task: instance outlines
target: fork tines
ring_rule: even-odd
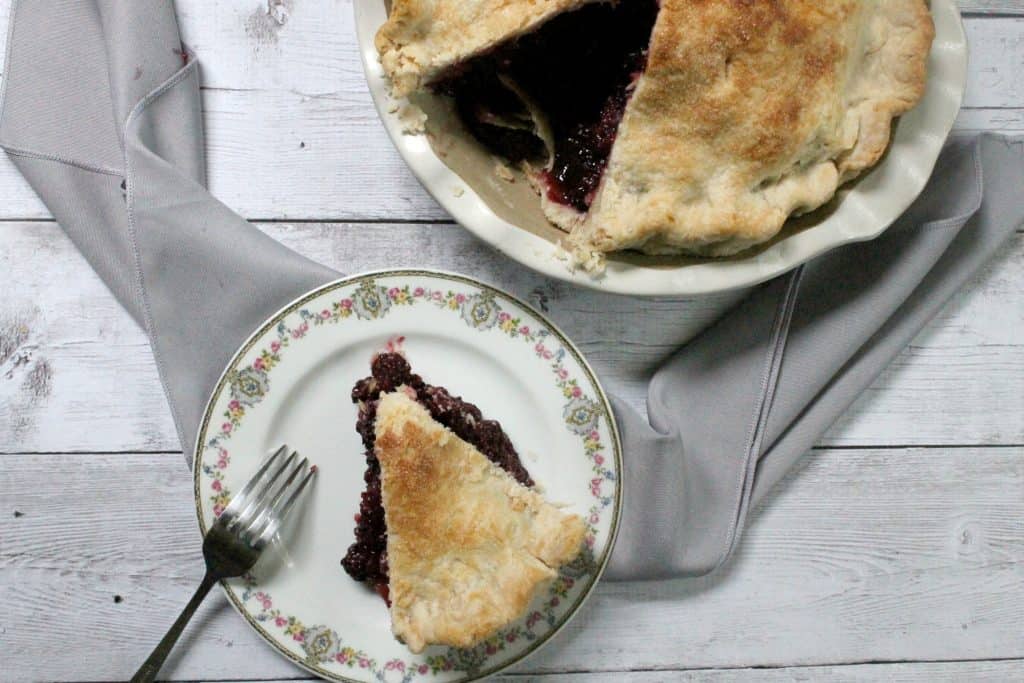
[[[300,495],[316,472],[316,467],[310,467],[308,459],[304,457],[298,463],[299,454],[285,444],[276,450],[234,497],[222,513],[217,522],[256,549],[266,545],[278,530]]]

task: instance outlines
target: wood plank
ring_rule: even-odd
[[[1018,135],[1024,132],[1024,109],[962,109],[958,116],[955,129],[965,132],[974,131],[989,131],[1011,135]]]
[[[715,683],[744,683],[755,681],[766,683],[802,681],[814,681],[818,683],[846,683],[858,681],[899,681],[903,683],[958,683],[991,681],[997,683],[1024,678],[1024,663],[1020,660],[1000,661],[870,664],[819,667],[757,668],[595,672],[547,674],[515,674],[496,677],[494,683],[577,683],[583,681],[597,683],[660,683],[664,681]],[[302,678],[271,681],[253,680],[248,683],[296,683],[315,680]]]
[[[307,98],[287,92],[238,92],[204,91],[211,192],[245,216],[268,219],[373,220],[449,220],[449,216],[422,188],[395,151],[372,111],[327,98]],[[25,218],[46,218],[50,215],[7,158],[0,155],[0,195],[8,199],[0,205],[0,219]],[[1024,131],[1024,109],[963,109],[956,126],[962,130],[989,130],[1011,134]],[[248,169],[246,174],[238,175],[239,168]]]
[[[423,190],[396,153],[378,121],[365,86],[353,35],[351,0],[295,4],[283,26],[266,17],[265,4],[251,0],[184,0],[178,3],[185,39],[202,61],[210,186],[215,195],[249,218],[344,220],[378,219],[401,220],[444,220],[448,216]],[[1010,115],[1018,124],[1024,104],[1024,19],[975,17],[966,19],[972,52],[967,107],[1011,111],[988,122],[984,114],[966,115],[970,128],[1006,129],[1001,120]],[[0,219],[47,218],[49,214],[5,156],[0,159]],[[9,0],[0,0],[0,49],[5,39]]]
[[[271,219],[290,218],[320,218],[414,220],[448,220],[448,214],[426,193],[398,155],[368,101],[354,102],[332,96],[311,97],[280,90],[259,92],[203,91],[209,185],[214,195],[245,216]],[[49,213],[5,155],[0,157],[0,218],[49,218]]]
[[[179,447],[145,338],[54,224],[12,223],[0,225],[0,270],[18,275],[3,282],[0,310],[0,347],[6,350],[0,364],[0,452],[36,451],[175,450]],[[1024,237],[1020,235],[1009,251],[975,280],[823,440],[826,445],[945,444],[1024,444],[1024,271]],[[448,268],[472,274],[503,287],[545,309],[581,347],[611,390],[642,409],[647,377],[673,350],[737,298],[736,293],[690,300],[657,299],[645,301],[584,291],[537,275],[505,259],[454,225],[328,224],[262,224],[262,229],[300,252],[350,272],[405,265]]]
[[[0,267],[20,274],[16,280],[5,283],[0,316],[11,351],[0,369],[0,451],[167,450],[179,448],[145,338],[54,224],[0,224]],[[673,300],[645,302],[640,310],[636,299],[598,295],[541,277],[499,255],[454,225],[377,225],[263,224],[264,229],[293,248],[348,272],[406,265],[445,268],[476,275],[507,288],[550,312],[611,381],[635,384],[634,393],[641,392],[639,373],[712,319],[739,294],[727,294],[684,302]],[[639,325],[643,311],[657,317],[658,323]],[[31,379],[38,374],[49,378],[43,390]]]
[[[212,193],[247,217],[270,219],[371,220],[449,220],[449,216],[425,191],[403,163],[371,110],[326,98],[307,98],[287,92],[238,92],[206,91],[203,97],[206,110],[208,166]],[[0,159],[0,219],[46,218],[50,215],[5,155]],[[967,131],[988,130],[1010,134],[1024,133],[1024,108],[1010,109],[963,109],[957,121],[957,129]],[[239,176],[239,168],[248,170]]]
[[[556,641],[521,667],[519,672],[596,671],[836,664],[845,662],[1024,658],[1019,619],[1024,607],[1024,528],[1024,448],[817,450],[757,512],[736,558],[725,570],[710,578],[635,584],[602,584],[584,612]],[[0,456],[0,595],[5,611],[0,664],[5,680],[78,680],[85,671],[90,680],[124,680],[187,599],[202,570],[188,476],[178,454],[14,455]],[[299,673],[258,641],[220,595],[209,601],[167,676],[173,679],[286,678]]]
[[[965,27],[970,48],[970,75],[963,106],[975,108],[1007,107],[1022,107],[1024,96],[1024,40],[1024,18],[979,18],[965,20]]]
[[[1024,7],[1019,0],[957,0],[962,12],[966,14],[1001,14],[1005,15],[1020,14],[1024,14]]]

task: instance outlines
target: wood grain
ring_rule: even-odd
[[[10,348],[0,365],[0,451],[175,450],[179,447],[145,338],[54,224],[50,223],[0,223],[0,270],[19,274],[4,283],[0,322],[0,348]],[[1010,250],[979,276],[894,364],[822,441],[825,445],[952,444],[1024,444],[1024,289],[1024,236],[1017,236]],[[261,224],[268,233],[302,253],[350,273],[388,266],[414,265],[458,270],[502,286],[545,310],[580,345],[610,390],[642,409],[647,377],[671,352],[741,295],[730,294],[691,300],[661,299],[644,301],[586,291],[533,274],[486,247],[455,225],[331,224]]]
[[[1024,609],[1024,448],[949,449],[816,450],[756,513],[738,555],[725,570],[709,578],[640,584],[602,584],[578,620],[519,671],[536,672],[814,665],[869,661],[1024,658],[1018,618]],[[179,454],[0,455],[0,602],[4,607],[0,670],[5,680],[77,680],[123,680],[170,622],[200,577],[201,565],[189,480]],[[167,674],[171,679],[286,678],[299,673],[264,646],[218,594],[207,604]]]
[[[959,0],[958,3],[963,13],[968,13],[1005,15],[1024,14],[1024,6],[1022,6],[1020,0]]]

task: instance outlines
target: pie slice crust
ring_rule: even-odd
[[[523,486],[479,451],[433,419],[403,388],[382,397],[376,410],[376,451],[381,470],[381,493],[387,524],[392,630],[415,654],[432,644],[469,648],[513,621],[525,611],[539,587],[556,576],[558,568],[578,556],[586,528],[581,517],[557,509],[534,490]]]

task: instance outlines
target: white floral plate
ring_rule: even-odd
[[[653,259],[636,255],[613,256],[601,278],[568,269],[553,236],[542,237],[520,226],[528,222],[503,219],[475,188],[487,184],[487,179],[475,176],[469,185],[441,160],[424,135],[409,135],[405,106],[392,98],[374,44],[374,35],[386,19],[385,0],[358,0],[354,3],[356,32],[368,85],[382,122],[403,159],[430,194],[466,229],[518,262],[544,275],[604,291],[643,296],[689,296],[752,286],[790,270],[831,249],[849,243],[876,238],[906,210],[923,189],[957,117],[966,87],[968,53],[965,33],[956,0],[930,0],[937,35],[930,55],[928,87],[923,99],[915,109],[900,119],[887,155],[875,169],[838,194],[837,200],[827,207],[797,221],[767,246],[727,259]],[[477,175],[493,176],[493,164]]]
[[[284,656],[325,679],[352,681],[459,681],[475,679],[511,665],[539,647],[567,622],[596,584],[613,546],[621,504],[619,439],[608,402],[592,370],[569,340],[529,305],[484,284],[457,275],[403,269],[362,275],[333,282],[295,301],[266,322],[235,355],[210,398],[198,436],[194,472],[195,497],[200,527],[204,532],[269,451],[285,441],[320,467],[318,476],[299,516],[250,577],[224,582],[225,593],[249,624]],[[350,392],[355,381],[368,375],[371,355],[399,339],[414,371],[477,404],[484,414],[502,423],[531,474],[551,501],[564,503],[587,519],[586,551],[539,595],[523,618],[472,650],[432,647],[415,656],[392,637],[387,607],[375,593],[347,576],[339,564],[353,538],[365,464]]]

